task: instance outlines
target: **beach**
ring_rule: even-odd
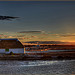
[[[58,60],[60,61],[56,60],[51,60],[53,61],[48,60],[44,61],[42,60],[38,61],[40,60],[32,61],[15,61],[17,60],[13,61],[7,60],[2,60],[4,61],[0,61],[0,75],[75,75],[75,60]]]

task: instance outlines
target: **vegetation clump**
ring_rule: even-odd
[[[14,55],[14,54],[11,50],[10,55]]]

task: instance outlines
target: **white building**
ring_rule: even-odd
[[[0,39],[0,53],[8,53],[12,52],[18,54],[22,53],[23,55],[24,51],[24,47],[18,39]]]

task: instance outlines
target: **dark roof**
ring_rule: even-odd
[[[0,49],[4,49],[17,48],[24,48],[24,47],[18,39],[0,39]]]

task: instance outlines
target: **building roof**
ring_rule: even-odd
[[[24,48],[24,47],[18,39],[0,39],[0,49],[4,49],[17,48]]]

